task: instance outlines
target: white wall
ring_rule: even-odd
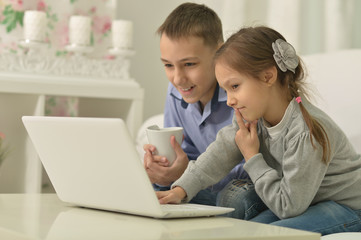
[[[134,47],[136,54],[132,57],[130,75],[145,89],[144,112],[144,120],[151,116],[163,112],[168,81],[164,72],[162,64],[160,60],[159,43],[159,37],[155,32],[172,10],[185,1],[177,0],[168,1],[170,0],[131,0],[118,0],[117,5],[118,10],[117,19],[125,19],[133,21],[134,27]]]

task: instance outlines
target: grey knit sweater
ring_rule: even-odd
[[[302,213],[311,205],[321,201],[332,200],[355,209],[361,209],[361,157],[355,150],[341,129],[321,110],[304,100],[303,104],[311,115],[319,121],[327,132],[331,148],[330,161],[327,165],[322,162],[322,149],[315,139],[316,149],[311,145],[310,132],[304,120],[298,103],[292,99],[281,122],[276,126],[268,128],[262,118],[258,123],[258,135],[260,142],[260,152],[247,161],[244,167],[253,181],[257,193],[267,206],[281,219],[296,216]],[[235,134],[239,128],[234,116],[232,124],[219,131],[216,139],[196,161],[190,161],[185,173],[172,186],[180,186],[187,192],[186,202],[190,200],[201,190],[220,181],[243,157],[234,140]]]

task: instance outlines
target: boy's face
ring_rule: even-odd
[[[203,108],[211,99],[212,99],[217,82],[215,77],[213,59],[214,54],[217,49],[204,45],[203,39],[196,37],[190,37],[174,40],[169,38],[163,33],[160,40],[160,45],[161,59],[165,67],[166,74],[169,80],[180,93],[185,101],[188,103],[195,103],[200,101]]]

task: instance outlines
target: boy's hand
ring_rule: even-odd
[[[177,204],[181,203],[182,200],[186,197],[186,193],[183,188],[179,187],[176,187],[168,191],[157,191],[156,194],[160,203],[162,204],[166,204],[170,203]]]
[[[239,111],[235,110],[236,118],[239,128],[239,129],[236,133],[235,137],[235,141],[238,147],[242,153],[246,161],[258,153],[260,145],[257,133],[257,120],[255,120],[250,123],[244,123],[244,122],[241,115]]]
[[[165,157],[152,155],[151,147],[145,145],[144,148],[146,152],[144,156],[144,166],[152,183],[154,183],[165,186],[169,186],[173,182],[179,178],[183,173],[187,167],[189,161],[187,156],[173,135],[171,138],[171,144],[174,149],[176,153],[176,158],[173,164],[169,167],[169,162],[161,159]],[[153,152],[155,149],[153,147]]]
[[[143,146],[143,148],[145,152],[144,159],[143,164],[144,162],[144,167],[146,168],[150,161],[157,163],[162,166],[166,167],[169,165],[169,161],[165,158],[167,157],[157,155],[153,155],[153,152],[155,152],[156,148],[155,146],[150,144],[147,144]],[[151,151],[152,156],[150,159],[147,155],[147,152]]]

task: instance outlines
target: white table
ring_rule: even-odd
[[[0,72],[0,131],[6,133],[6,141],[9,142],[10,152],[7,159],[0,169],[0,192],[17,193],[27,192],[32,193],[41,191],[42,173],[42,169],[41,164],[33,147],[27,136],[26,131],[21,121],[22,115],[44,115],[45,96],[49,95],[78,97],[79,101],[79,109],[78,116],[83,117],[112,117],[123,118],[126,122],[132,135],[135,136],[137,131],[141,125],[142,121],[144,90],[133,79],[123,80],[89,79],[82,77],[61,77],[38,74],[23,74]]]
[[[313,240],[320,239],[320,234],[268,225],[222,217],[191,218],[189,219],[174,219],[162,220],[156,219],[88,209],[71,206],[60,201],[55,194],[0,194],[0,239],[16,239],[21,240],[29,239],[68,239],[140,239],[144,240],[167,239],[205,239],[209,240],[216,239],[262,239]]]

